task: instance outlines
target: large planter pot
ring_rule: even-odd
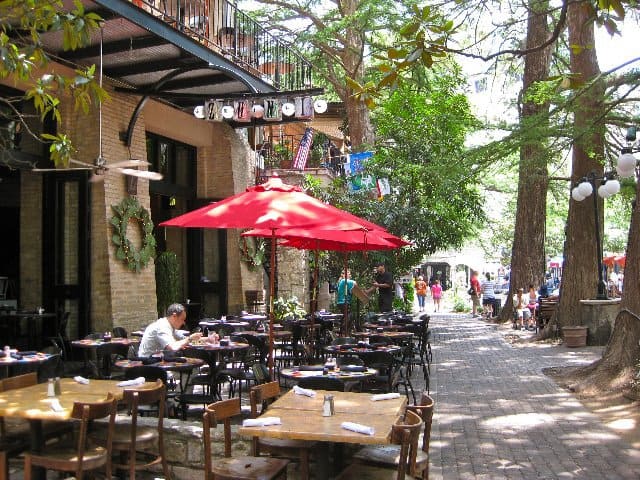
[[[586,346],[587,340],[588,327],[583,326],[568,326],[562,328],[563,338],[564,336],[564,342],[567,347],[582,347]]]

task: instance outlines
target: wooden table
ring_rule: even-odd
[[[410,340],[414,336],[413,332],[399,331],[384,331],[379,333],[377,332],[357,332],[352,335],[357,339],[368,338],[374,336],[379,336],[387,338],[393,342],[406,340]]]
[[[405,396],[394,399],[375,402],[371,400],[372,395],[367,393],[340,392],[316,390],[316,397],[298,395],[290,391],[274,402],[264,415],[280,417],[282,424],[263,427],[240,427],[239,434],[254,437],[307,440],[319,441],[317,471],[318,478],[329,478],[328,443],[383,444],[390,443],[392,427],[403,415],[407,400]],[[346,421],[354,422],[373,427],[375,431],[374,435],[366,435],[343,429],[340,424]],[[322,417],[322,404],[325,393],[334,395],[335,415],[328,417]]]
[[[4,378],[10,376],[10,369],[16,366],[33,365],[39,365],[54,357],[59,356],[56,354],[47,354],[39,352],[31,354],[22,354],[19,351],[13,350],[10,353],[19,355],[23,358],[16,358],[14,355],[8,358],[0,351],[0,377]]]
[[[323,372],[324,365],[312,365],[314,366],[301,367],[283,368],[279,371],[279,375],[288,379],[300,380],[301,378],[316,377],[321,377],[325,376]],[[359,382],[375,375],[379,372],[375,369],[367,367],[365,371],[352,371],[340,369],[339,371],[330,371],[326,376],[330,378],[335,378],[345,382]]]
[[[42,383],[22,388],[9,390],[0,393],[0,417],[16,417],[28,419],[30,424],[30,449],[35,452],[40,451],[44,443],[42,424],[43,420],[69,421],[74,401],[89,402],[105,399],[110,393],[118,400],[123,398],[123,392],[125,388],[117,386],[118,381],[110,380],[90,380],[89,384],[79,384],[72,379],[64,378],[61,382],[61,394],[55,397],[47,397],[47,383]],[[60,412],[52,411],[51,404],[56,397],[63,408]],[[37,478],[44,478],[44,471],[38,468],[35,472]],[[148,382],[135,388],[152,388],[154,383]]]
[[[96,359],[99,363],[100,357],[102,357],[102,367],[103,371],[101,376],[108,379],[111,375],[112,360],[110,350],[116,348],[124,346],[127,347],[134,345],[138,345],[140,342],[140,338],[126,338],[114,337],[109,341],[104,341],[101,339],[91,340],[93,339],[85,339],[72,341],[71,345],[76,348],[83,349],[85,356],[85,365],[89,365],[89,350],[96,350]]]
[[[180,375],[179,384],[180,392],[184,394],[184,388],[188,383],[193,369],[200,367],[206,363],[201,359],[188,357],[184,357],[184,361],[167,361],[158,359],[158,362],[154,363],[145,363],[140,360],[122,360],[116,361],[114,365],[125,370],[133,367],[146,365],[160,368],[167,371],[178,372]],[[183,374],[187,373],[186,379],[183,380]]]
[[[331,345],[324,348],[324,352],[334,355],[350,355],[362,357],[377,352],[386,352],[395,355],[401,351],[401,346],[391,344],[383,347],[355,346],[344,348],[344,346],[336,345]]]

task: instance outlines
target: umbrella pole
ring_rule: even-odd
[[[349,336],[349,321],[348,310],[349,306],[348,297],[348,253],[345,249],[344,256],[344,275],[345,281],[344,285],[345,291],[345,300],[343,309],[344,325],[344,337]]]
[[[274,325],[274,300],[275,278],[275,252],[276,244],[275,229],[272,229],[271,244],[270,269],[269,317],[269,351],[268,360],[269,374],[272,381],[275,379],[274,374],[274,360],[273,356],[274,344],[274,337],[273,333]]]
[[[317,338],[315,334],[315,314],[317,310],[318,279],[319,263],[318,265],[319,256],[319,252],[317,248],[314,251],[315,262],[314,275],[314,281],[313,300],[311,304],[311,316],[310,335],[313,347],[313,354],[315,360],[315,350],[317,346],[316,342]]]

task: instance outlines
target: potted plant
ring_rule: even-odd
[[[155,261],[156,287],[157,305],[159,316],[164,316],[167,307],[172,303],[177,302],[180,297],[180,272],[178,259],[175,253],[170,251],[165,251],[158,256]]]
[[[286,299],[280,297],[273,302],[274,317],[274,321],[278,323],[288,320],[293,320],[304,317],[306,315],[306,311],[302,307],[297,297],[293,296]]]

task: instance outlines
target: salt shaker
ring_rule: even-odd
[[[335,411],[334,404],[334,396],[329,394],[325,394],[324,396],[323,407],[323,412],[322,416],[324,417],[328,417],[334,415]]]
[[[54,379],[53,378],[49,378],[48,380],[47,389],[47,396],[50,397],[54,397],[56,396],[55,391]]]
[[[6,358],[10,358],[10,347],[8,346],[4,346],[4,355]]]
[[[54,391],[56,396],[62,395],[61,394],[61,381],[60,377],[56,377],[55,379],[54,386]]]

